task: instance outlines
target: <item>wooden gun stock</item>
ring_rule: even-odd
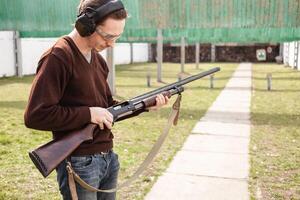
[[[66,158],[82,143],[89,140],[93,140],[93,132],[97,125],[95,124],[88,124],[87,126],[79,130],[76,130],[71,132],[62,138],[58,140],[53,140],[45,144],[30,152],[29,153],[30,158],[41,173],[45,178]]]

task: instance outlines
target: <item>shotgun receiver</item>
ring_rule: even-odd
[[[95,129],[99,125],[93,124],[89,124],[84,127],[80,129],[72,131],[63,137],[58,140],[53,140],[45,144],[30,152],[29,153],[30,158],[41,173],[45,178],[65,159],[82,143],[86,141],[93,140],[93,133]],[[174,83],[165,86],[144,94],[129,100],[116,105],[112,106],[106,109],[113,115],[113,122],[120,121],[127,118],[139,115],[141,113],[146,111],[150,107],[156,105],[156,95],[161,94],[170,97],[176,94],[178,94],[184,91],[183,85],[201,78],[214,73],[221,69],[217,67],[207,71],[191,76]]]

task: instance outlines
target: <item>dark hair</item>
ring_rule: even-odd
[[[79,14],[86,11],[87,8],[90,7],[96,9],[109,2],[111,0],[80,0],[80,2],[78,6],[78,12]],[[111,18],[119,20],[126,19],[128,16],[128,14],[126,10],[125,9],[121,9],[121,10],[116,11],[110,14],[104,18],[97,22],[96,21],[97,25],[98,25],[102,24],[107,18]]]

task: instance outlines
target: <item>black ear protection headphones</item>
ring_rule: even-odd
[[[75,27],[80,35],[83,37],[86,37],[92,35],[95,31],[97,23],[98,22],[106,16],[118,10],[124,9],[124,7],[123,3],[119,0],[110,0],[105,4],[96,9],[89,7],[83,12],[78,15],[76,20]]]

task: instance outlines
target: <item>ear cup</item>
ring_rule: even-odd
[[[96,25],[93,19],[89,18],[86,14],[83,14],[78,17],[75,24],[75,27],[80,35],[80,36],[85,37],[92,35],[94,33],[96,26]]]
[[[100,22],[98,21],[103,18],[109,14],[115,11],[122,9],[124,9],[124,6],[122,2],[118,0],[107,0],[106,4],[96,9],[89,7],[82,13],[78,16],[75,25],[75,27],[80,35],[80,36],[85,37],[92,35],[95,31],[96,27],[96,22]]]

